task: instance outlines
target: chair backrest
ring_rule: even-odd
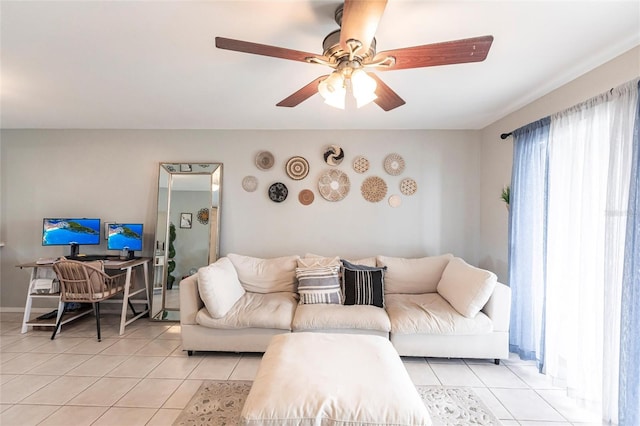
[[[63,301],[68,302],[94,302],[106,299],[118,293],[122,289],[118,282],[104,272],[102,262],[82,262],[70,260],[61,260],[53,264],[53,268],[60,282],[60,289]]]

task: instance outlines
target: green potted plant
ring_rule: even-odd
[[[509,185],[505,185],[502,190],[500,198],[501,198],[502,202],[503,200],[506,204],[507,210],[509,210],[510,200],[510,187]]]
[[[174,282],[175,278],[172,273],[175,269],[176,265],[173,259],[175,256],[175,251],[174,242],[176,238],[176,231],[174,223],[170,223],[169,228],[169,244],[168,253],[167,274],[167,289],[171,290]]]

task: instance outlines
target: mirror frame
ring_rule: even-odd
[[[179,308],[166,308],[167,279],[168,271],[168,246],[171,217],[171,194],[175,176],[210,175],[211,195],[209,205],[209,242],[208,265],[214,262],[219,258],[220,234],[220,223],[222,199],[222,186],[223,164],[218,162],[203,163],[199,162],[159,162],[156,222],[155,235],[153,287],[150,303],[150,319],[156,321],[179,321],[179,312]],[[154,308],[155,292],[160,285],[162,295],[160,309]],[[166,206],[159,193],[165,186],[167,190],[166,199]],[[217,189],[218,193],[218,203],[214,206],[214,196]],[[162,210],[167,214],[164,222],[161,214]],[[167,182],[163,185],[163,174],[166,174]],[[215,216],[211,214],[215,207]],[[178,312],[177,314],[168,315],[173,312]],[[161,204],[165,209],[161,210]]]

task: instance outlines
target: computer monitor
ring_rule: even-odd
[[[142,250],[143,236],[143,224],[139,223],[136,224],[132,223],[121,224],[123,223],[110,223],[108,226],[108,239],[107,246],[108,250],[120,250],[127,249],[129,252],[129,256],[133,257],[133,252]]]
[[[70,245],[70,256],[74,257],[78,255],[80,245],[100,245],[100,219],[76,218],[43,218],[42,246],[57,246]]]

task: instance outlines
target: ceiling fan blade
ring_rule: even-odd
[[[317,78],[294,93],[288,97],[279,102],[276,106],[285,107],[294,107],[298,105],[312,96],[318,92],[318,84],[323,80],[328,77],[328,75],[324,75]]]
[[[388,67],[380,66],[375,68],[380,71],[404,69],[425,67],[483,61],[486,57],[493,41],[493,35],[486,36],[418,46],[385,51],[378,53],[375,57],[373,61],[378,61],[390,56],[395,57],[396,61],[394,65]]]
[[[375,93],[378,97],[374,101],[377,105],[381,107],[384,111],[389,111],[400,106],[404,105],[406,102],[401,98],[387,85],[374,73],[366,73],[376,81],[377,85]]]
[[[375,35],[379,23],[388,0],[345,0],[343,11],[341,26],[340,43],[343,49],[348,50],[346,41],[350,39],[355,39],[362,42],[361,52],[366,52],[369,48],[371,42]]]
[[[304,62],[306,62],[306,58],[313,57],[322,57],[321,55],[295,50],[273,46],[238,40],[220,37],[216,37],[215,40],[216,47],[223,49],[266,56]]]

